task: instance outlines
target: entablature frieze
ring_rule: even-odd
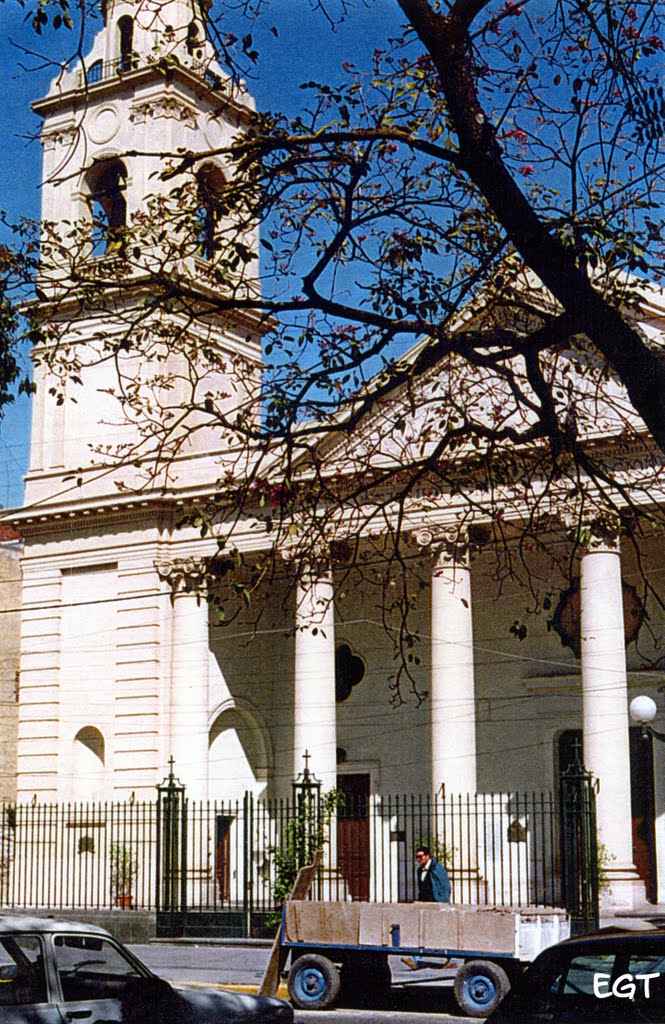
[[[42,132],[40,139],[43,149],[47,151],[62,147],[70,148],[74,146],[76,142],[79,130],[76,125],[69,125]]]
[[[175,120],[194,130],[197,126],[197,111],[191,106],[172,96],[160,96],[141,101],[132,105],[129,116],[130,121],[135,124],[143,124],[156,119],[166,119]]]
[[[40,507],[10,510],[2,521],[10,524],[25,538],[37,538],[47,532],[50,536],[71,533],[73,528],[79,531],[97,528],[107,530],[112,527],[142,526],[152,524],[174,514],[180,514],[180,510],[174,510],[160,498],[158,503],[149,499],[120,505],[92,504],[76,508],[56,508]]]

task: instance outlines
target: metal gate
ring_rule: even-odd
[[[415,899],[413,857],[416,846],[426,841],[447,866],[453,887],[453,902],[486,905],[541,905],[566,906],[576,935],[597,927],[599,878],[594,791],[591,777],[578,761],[562,774],[559,793],[504,793],[364,798],[363,823],[368,835],[366,887],[360,892],[353,863],[347,854],[344,828],[359,815],[351,796],[324,816],[319,784],[306,778],[295,780],[291,799],[258,801],[250,791],[234,802],[191,802],[172,772],[158,789],[155,886],[158,936],[246,936],[264,934],[275,918],[275,905],[281,897],[285,859],[310,860],[312,850],[323,844],[326,853],[314,886],[317,899],[395,902]]]
[[[169,776],[158,788],[156,854],[156,933],[158,937],[207,936],[250,936],[261,931],[267,912],[257,912],[254,907],[256,882],[253,857],[257,836],[262,833],[263,819],[257,812],[252,794],[246,793],[241,803],[220,805],[193,802],[187,799],[184,786],[175,778],[172,763]],[[229,874],[232,870],[237,883],[232,893]],[[234,830],[234,846],[230,848],[229,835]],[[231,809],[233,814],[219,813]]]
[[[155,896],[157,936],[176,937],[183,936],[187,911],[187,802],[185,798],[185,788],[173,775],[173,758],[170,758],[170,774],[158,788],[156,846],[156,892]]]
[[[592,777],[577,758],[561,775],[560,793],[563,884],[565,905],[571,919],[571,934],[576,935],[584,934],[597,929],[599,922],[599,855],[597,839],[595,793]]]

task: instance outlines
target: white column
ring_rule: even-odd
[[[295,687],[293,771],[295,778],[305,767],[304,755],[307,750],[310,754],[309,769],[321,783],[323,792],[336,786],[336,747],[335,646],[332,572],[328,569],[318,571],[314,569],[303,574],[297,586],[295,620]]]
[[[617,542],[591,544],[584,552],[581,562],[581,654],[583,701],[583,743],[585,767],[592,772],[598,784],[597,803],[598,838],[605,851],[604,870],[611,889],[601,896],[607,904],[630,907],[645,900],[644,884],[640,882],[632,858],[632,831],[628,705],[620,550]]]
[[[208,605],[205,599],[205,571],[202,563],[191,561],[171,566],[168,578],[172,588],[173,610],[170,751],[174,759],[174,773],[186,787],[187,798],[194,800],[208,799],[208,757],[209,667]]]
[[[442,550],[438,555],[432,577],[431,628],[431,770],[432,792],[437,793],[443,783],[449,794],[476,792],[476,746],[473,636],[470,573],[466,552],[457,551]]]

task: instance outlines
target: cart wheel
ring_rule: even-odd
[[[454,993],[458,1006],[470,1017],[486,1017],[491,1013],[510,989],[510,982],[508,976],[501,966],[489,961],[477,960],[466,962],[458,968],[454,981]]]
[[[289,972],[287,983],[289,995],[296,1007],[303,1009],[324,1009],[330,1007],[336,1000],[340,987],[340,977],[333,963],[325,957],[317,954],[309,954],[296,959]]]

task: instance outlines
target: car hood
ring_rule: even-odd
[[[253,1024],[253,1022],[289,1024],[293,1021],[293,1009],[288,1003],[275,998],[259,996],[227,990],[183,985],[172,985],[186,1011],[185,1018],[189,1022],[206,1022],[206,1024]]]

